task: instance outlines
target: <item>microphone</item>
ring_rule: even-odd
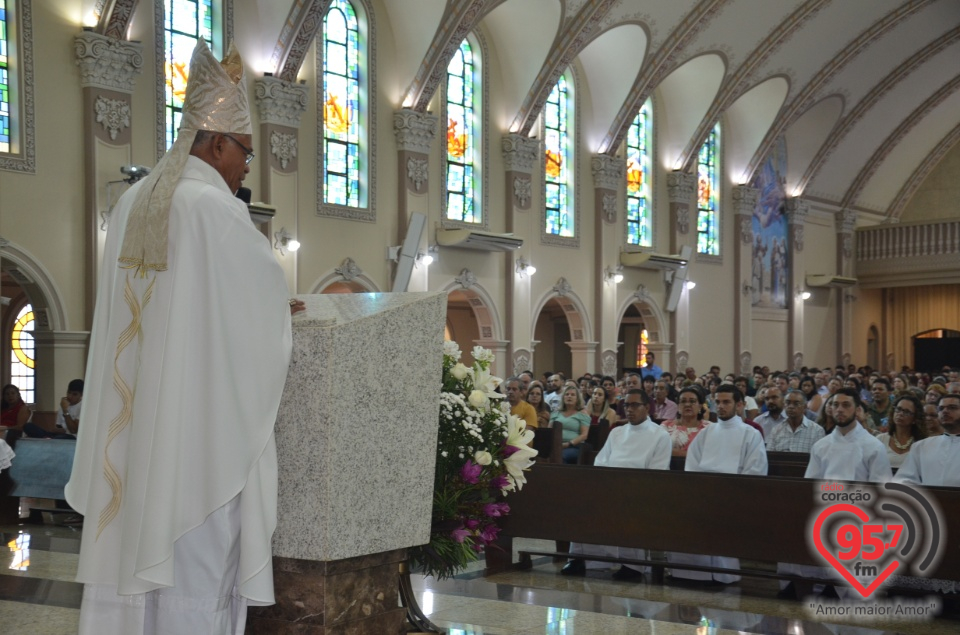
[[[241,200],[248,205],[251,203],[251,199],[252,193],[250,189],[245,187],[240,187],[237,191],[235,196]]]

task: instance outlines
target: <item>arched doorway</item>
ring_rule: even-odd
[[[538,378],[542,373],[549,370],[558,373],[562,373],[568,378],[573,377],[573,367],[572,352],[567,344],[571,339],[571,331],[570,324],[558,298],[549,299],[541,310],[534,329],[534,338],[538,343],[536,347],[536,368],[534,374]]]
[[[647,351],[655,354],[657,365],[666,370],[676,371],[681,369],[674,369],[672,350],[666,331],[667,320],[657,304],[647,294],[642,284],[637,291],[624,300],[619,309],[618,340],[621,344],[616,357],[618,375],[629,369],[639,368]]]
[[[364,293],[369,291],[358,283],[351,281],[338,281],[330,284],[323,289],[320,293],[325,294],[341,294]]]
[[[566,279],[560,278],[555,286],[542,297],[533,313],[531,350],[535,347],[535,355],[532,350],[526,351],[518,343],[514,343],[514,363],[515,369],[525,354],[529,361],[526,365],[538,377],[545,371],[561,372],[568,377],[579,376],[586,372],[595,372],[599,370],[596,358],[597,343],[590,340],[593,332],[585,306]]]
[[[466,364],[473,363],[472,352],[473,347],[478,345],[493,351],[495,358],[492,368],[495,375],[505,377],[513,373],[506,355],[508,342],[502,340],[502,328],[498,311],[492,298],[469,270],[464,268],[459,276],[455,278],[442,289],[448,294],[447,315],[445,339],[456,342],[463,353],[462,361]]]
[[[318,279],[311,287],[310,294],[361,293],[379,293],[380,289],[376,284],[360,267],[353,259],[348,257],[337,267],[329,271]]]

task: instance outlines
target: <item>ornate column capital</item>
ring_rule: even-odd
[[[786,198],[786,212],[788,224],[793,225],[803,225],[809,212],[809,203],[803,199],[798,197]]]
[[[682,203],[689,204],[692,200],[697,188],[697,177],[693,173],[677,172],[668,173],[667,178],[668,197],[670,203]]]
[[[90,31],[84,31],[75,36],[75,48],[76,64],[80,69],[82,89],[90,87],[133,94],[135,76],[141,72],[143,66],[142,43],[115,39]]]
[[[335,268],[334,272],[346,281],[351,281],[357,278],[363,274],[363,271],[352,258],[348,257],[342,261],[340,266]]]
[[[502,137],[501,147],[505,165],[506,171],[517,171],[532,174],[539,158],[540,143],[538,139],[526,137],[520,134],[510,133]]]
[[[748,216],[752,216],[756,207],[759,197],[759,189],[744,185],[739,185],[732,188],[732,201],[735,215]]]
[[[593,175],[596,188],[617,191],[624,186],[626,162],[624,158],[603,154],[598,154],[591,157],[591,168]]]
[[[255,100],[259,113],[259,122],[293,128],[299,128],[302,114],[306,111],[308,99],[308,88],[306,84],[298,84],[290,82],[271,76],[265,76],[255,80]]]
[[[836,213],[836,228],[839,233],[852,233],[856,227],[857,213],[853,210],[846,209]]]
[[[437,130],[438,116],[407,109],[402,109],[394,112],[394,132],[399,151],[405,151],[428,154]]]

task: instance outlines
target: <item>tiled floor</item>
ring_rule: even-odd
[[[607,572],[591,571],[584,579],[559,576],[560,565],[540,557],[532,570],[483,578],[477,565],[458,577],[442,581],[414,575],[414,586],[424,612],[439,626],[447,628],[450,635],[672,635],[676,634],[721,635],[752,633],[767,635],[825,635],[831,633],[896,633],[932,635],[960,632],[960,622],[941,619],[924,623],[832,625],[810,619],[801,603],[775,600],[776,582],[749,580],[723,588],[696,589],[613,581]],[[50,525],[0,526],[5,548],[0,555],[0,632],[4,635],[75,635],[82,587],[74,581],[81,529]],[[516,540],[518,548],[549,549],[552,544]]]

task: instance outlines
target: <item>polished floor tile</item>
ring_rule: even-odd
[[[613,581],[609,571],[591,571],[584,577],[567,577],[559,575],[561,564],[543,556],[534,560],[534,569],[482,577],[483,563],[474,563],[462,574],[444,581],[412,575],[414,589],[424,613],[451,635],[731,635],[738,632],[765,635],[937,635],[960,632],[960,622],[941,619],[925,623],[902,623],[833,625],[811,619],[801,603],[776,600],[776,581],[745,579],[741,584],[714,589]],[[74,581],[81,533],[77,528],[48,525],[0,526],[0,632],[4,635],[73,635],[76,631],[83,586]],[[516,541],[515,549],[550,551],[555,546],[549,541]]]

